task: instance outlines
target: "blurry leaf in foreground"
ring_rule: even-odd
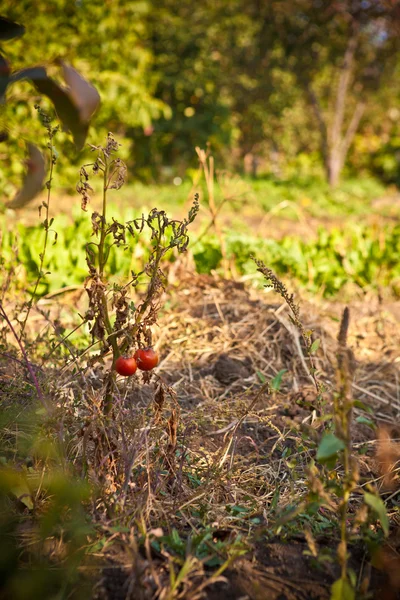
[[[316,458],[320,463],[329,462],[333,459],[336,459],[338,452],[344,449],[345,445],[344,442],[337,437],[332,433],[326,433],[322,438],[318,448]]]
[[[350,584],[346,579],[342,578],[334,583],[331,588],[331,600],[355,600],[355,594],[354,590]]]
[[[28,144],[28,158],[26,162],[27,170],[22,188],[11,202],[7,204],[7,207],[13,209],[22,208],[32,200],[41,191],[46,173],[44,157],[36,146],[32,144]]]
[[[10,495],[23,504],[29,509],[33,509],[33,503],[30,489],[27,483],[25,474],[14,469],[6,468],[0,468],[0,505],[6,496]],[[4,510],[4,506],[1,506],[2,510]]]
[[[44,67],[37,67],[27,68],[13,74],[10,78],[9,83],[26,79],[31,80],[40,93],[47,96],[52,102],[56,111],[58,117],[61,121],[64,127],[72,133],[77,150],[81,150],[85,142],[88,130],[88,123],[91,116],[98,107],[100,100],[97,90],[83,78],[71,67],[63,65],[64,76],[69,87],[62,87],[55,81],[49,77]]]
[[[9,40],[18,37],[22,36],[25,32],[25,27],[6,18],[7,17],[0,16],[0,40]]]
[[[10,70],[8,61],[6,60],[4,56],[0,54],[0,103],[3,103],[5,99],[5,93],[9,82],[9,78]]]
[[[60,86],[52,79],[47,77],[43,78],[33,79],[34,84],[38,91],[47,96],[53,103],[57,114],[62,123],[73,135],[74,142],[78,150],[82,148],[85,142],[88,130],[88,126],[86,122],[82,122],[80,116],[80,111],[69,94],[66,88]]]
[[[373,511],[377,514],[384,532],[385,536],[389,536],[389,521],[385,505],[381,497],[371,493],[365,492],[364,495],[364,500],[367,505],[371,507]]]
[[[18,501],[25,505],[29,510],[32,510],[34,506],[33,503],[31,493],[28,486],[27,486],[26,482],[21,479],[20,484],[12,488],[11,488],[10,492],[16,497]]]
[[[83,122],[88,122],[100,104],[100,96],[96,88],[85,79],[72,67],[62,62],[62,66],[64,78],[68,86],[67,92],[79,111],[81,120]]]

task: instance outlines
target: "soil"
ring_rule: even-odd
[[[290,424],[304,425],[315,406],[316,392],[298,365],[299,355],[287,330],[287,321],[276,316],[283,306],[251,294],[240,284],[203,275],[186,282],[180,275],[181,282],[173,311],[165,314],[161,322],[162,342],[170,351],[162,366],[163,376],[172,385],[176,384],[183,420],[208,412],[210,419],[197,426],[197,437],[194,433],[190,443],[200,440],[203,447],[215,452],[220,445],[224,427],[212,420],[223,404],[229,413],[227,405],[246,391],[261,367],[265,374],[265,357],[275,361],[275,373],[282,366],[298,374],[297,386],[286,382],[277,398],[268,399],[270,406],[275,409],[270,425],[259,425],[249,418],[244,424],[235,451],[243,460],[261,465],[269,455],[271,462],[280,460],[282,452],[276,445],[276,429],[283,431]],[[262,532],[248,539],[254,551],[236,560],[223,574],[223,580],[206,586],[198,597],[207,600],[314,600],[331,598],[331,585],[341,576],[335,557],[338,540],[327,536],[317,539],[318,557],[313,557],[304,535],[300,534],[285,541],[263,537]],[[353,325],[350,329],[349,344],[354,349],[357,365],[355,384],[359,397],[374,410],[376,422],[387,423],[394,439],[400,437],[397,428],[399,403],[390,399],[400,391],[397,383],[400,340],[397,330],[399,303],[383,304],[376,299],[352,304],[351,311]],[[365,549],[350,546],[350,567],[375,600],[393,600],[400,597],[400,584],[396,573],[400,567],[398,531],[394,530],[389,543],[375,555],[374,562],[379,568],[371,567]],[[324,359],[320,365],[324,377],[331,381],[334,376],[331,366],[334,359],[338,321],[344,305],[331,303],[322,306],[306,305],[301,307],[308,323],[322,340]],[[105,571],[103,600],[117,600],[136,596],[127,596],[127,583],[132,572],[115,569]],[[362,476],[375,478],[377,473],[377,463],[373,452],[368,452],[360,462]],[[354,444],[372,443],[376,435],[369,427],[359,424],[354,429]],[[289,437],[285,439],[285,447],[296,449],[297,441]],[[193,589],[181,597],[192,600]],[[186,358],[190,351],[190,369]],[[181,341],[177,347],[174,340]]]
[[[225,571],[220,581],[206,586],[198,597],[204,600],[329,600],[331,596],[331,585],[340,578],[340,570],[334,562],[323,562],[312,556],[305,541],[289,541],[285,543],[277,540],[266,543],[255,543],[254,553],[236,560],[233,566]],[[349,565],[368,589],[369,593],[365,597],[376,600],[397,600],[400,596],[397,571],[400,563],[392,556],[390,568],[382,569],[371,568],[366,561],[366,557],[360,549],[351,548],[352,557]],[[135,580],[132,568],[121,567],[117,562],[103,569],[92,600],[139,600],[149,598],[150,584],[148,580],[148,589],[140,591],[131,583]],[[334,548],[331,541],[326,540],[318,546],[319,552],[329,556],[334,556]],[[179,597],[185,600],[191,600],[193,591]],[[163,565],[157,565],[158,571],[162,573]]]
[[[162,358],[158,372],[176,392],[187,444],[210,456],[221,451],[225,434],[255,397],[262,378],[270,380],[281,370],[286,369],[281,388],[271,395],[265,396],[243,420],[232,457],[232,479],[242,465],[249,469],[251,481],[244,494],[257,494],[264,484],[256,478],[267,479],[277,472],[285,448],[297,451],[297,441],[290,432],[306,431],[313,436],[312,415],[316,408],[316,397],[304,358],[304,349],[289,320],[287,307],[277,297],[247,290],[243,284],[212,277],[170,272],[170,285],[179,280],[171,307],[163,313],[159,322],[157,346]],[[285,541],[264,535],[267,524],[262,508],[269,505],[270,499],[260,502],[259,527],[252,530],[247,540],[252,550],[235,561],[222,575],[223,580],[205,585],[213,571],[205,569],[196,584],[176,598],[191,600],[313,600],[330,598],[330,587],[340,574],[334,557],[339,540],[325,537],[315,539],[318,549],[315,557],[306,538],[301,532]],[[400,412],[399,379],[399,303],[383,304],[376,297],[352,304],[349,344],[354,353],[357,368],[352,387],[356,397],[371,408],[371,417],[378,426],[386,425],[392,438],[398,437],[397,425]],[[157,570],[159,581],[168,580],[168,563],[165,556],[154,556],[151,561],[143,550],[132,561],[130,548],[125,544],[119,554],[104,552],[96,572],[93,600],[146,600],[158,597],[153,569]],[[377,568],[368,566],[370,559],[360,547],[350,547],[350,567],[376,600],[393,600],[400,597],[400,539],[398,523],[394,522],[389,540],[373,559]],[[301,303],[306,325],[322,340],[316,359],[321,378],[330,388],[335,376],[335,358],[338,323],[343,307],[340,303],[320,304]],[[361,475],[376,479],[381,474],[374,450],[377,440],[376,430],[356,421],[353,430],[354,446],[366,445],[368,450],[360,459]],[[21,364],[3,357],[0,366],[0,387],[5,393],[3,401],[17,388],[21,379]],[[132,387],[125,385],[126,402],[140,409],[151,402],[152,386]],[[222,516],[215,526],[215,535],[229,536],[234,529],[227,518]],[[218,514],[217,490],[212,490],[208,499],[211,514]],[[74,297],[75,308],[84,313],[84,296]],[[49,313],[61,310],[54,298],[54,306],[46,305]],[[232,492],[222,490],[223,506]],[[179,521],[172,510],[169,516],[171,524]],[[86,374],[89,386],[93,373]]]

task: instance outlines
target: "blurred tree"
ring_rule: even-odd
[[[136,131],[138,145],[147,147],[149,163],[171,165],[182,172],[190,162],[196,163],[195,145],[203,147],[210,141],[215,152],[222,151],[224,146],[230,143],[232,136],[232,122],[229,107],[222,96],[219,83],[220,69],[212,39],[211,30],[215,21],[215,11],[212,0],[194,3],[190,0],[154,0],[144,20],[147,33],[146,47],[154,58],[153,67],[157,75],[156,97],[171,108],[172,114],[171,120],[161,119],[154,124],[154,130],[144,131],[140,139]]]
[[[145,179],[157,174],[162,166],[172,167],[182,175],[188,165],[196,162],[195,146],[205,147],[210,141],[219,165],[242,166],[244,156],[279,155],[288,163],[306,154],[315,165],[318,154],[331,184],[336,185],[356,134],[371,136],[365,125],[373,121],[374,135],[387,139],[387,127],[383,133],[379,120],[380,106],[394,107],[400,94],[400,87],[393,75],[399,64],[399,44],[400,0],[203,0],[197,3],[190,0],[52,0],[21,1],[2,0],[3,13],[27,27],[24,39],[7,42],[8,58],[15,68],[30,63],[63,59],[75,66],[100,92],[102,104],[95,120],[92,141],[97,142],[109,129],[130,141],[122,150],[135,174]],[[11,91],[17,97],[12,109],[5,107],[4,120],[17,123],[21,137],[37,136],[31,125],[27,83],[20,83]],[[368,169],[368,156],[364,153],[362,165]],[[358,165],[353,151],[351,164]],[[258,164],[253,160],[254,174]]]
[[[295,77],[304,94],[313,113],[320,138],[320,148],[329,182],[333,186],[337,184],[349,150],[362,118],[382,85],[389,86],[398,61],[399,37],[396,26],[399,21],[398,0],[389,2],[382,0],[344,0],[338,1],[322,0],[283,0],[274,4],[273,15],[277,33],[284,49],[285,63]]]
[[[283,70],[278,60],[282,54],[271,16],[272,5],[258,0],[232,0],[228,3],[224,0],[204,0],[200,3],[194,3],[190,0],[155,0],[146,16],[147,46],[154,57],[153,65],[159,75],[156,96],[172,108],[172,119],[168,122],[161,118],[144,141],[149,150],[147,159],[161,163],[185,165],[196,158],[193,149],[196,145],[203,147],[210,141],[215,155],[222,155],[225,163],[243,166],[243,158],[250,153],[260,153],[263,146],[282,147],[282,119],[284,111],[301,113],[304,120],[304,101],[291,73]],[[293,131],[299,139],[296,118],[294,128],[286,122],[286,139]],[[302,139],[307,143],[310,137],[308,132]]]

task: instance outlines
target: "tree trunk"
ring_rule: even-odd
[[[352,34],[348,41],[336,93],[334,114],[331,126],[328,127],[326,116],[323,112],[320,102],[309,81],[303,83],[316,119],[320,134],[320,146],[328,182],[332,188],[339,183],[340,176],[349,150],[357,130],[366,105],[363,101],[358,102],[345,132],[345,111],[349,88],[353,73],[354,57],[358,42],[358,24],[354,22]]]
[[[337,152],[332,152],[329,157],[326,167],[327,174],[328,180],[330,187],[334,187],[338,184],[340,176],[343,166],[343,161]]]

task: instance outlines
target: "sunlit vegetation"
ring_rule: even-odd
[[[399,118],[399,2],[281,0],[277,2],[204,0],[34,2],[4,0],[0,20],[0,550],[0,598],[18,600],[179,600],[278,600],[396,598],[399,592],[399,349],[400,289]]]

